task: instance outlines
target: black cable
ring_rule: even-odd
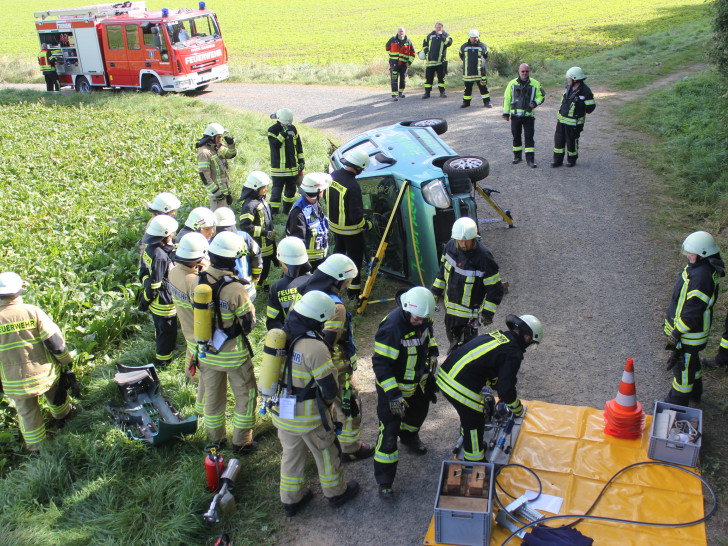
[[[578,518],[567,527],[572,527],[582,520],[587,519],[656,527],[686,527],[696,525],[709,519],[717,508],[717,498],[713,489],[701,476],[694,472],[675,464],[658,461],[643,461],[626,466],[619,470],[608,480],[591,506],[583,515],[557,515],[544,518],[524,525],[508,536],[501,546],[505,545],[515,536],[522,531],[551,520]],[[588,515],[595,506],[609,485],[620,475],[630,469],[643,465],[656,465],[672,467],[696,477],[710,492],[713,499],[713,505],[705,516],[694,521],[678,523],[668,523],[646,522],[608,517]],[[506,466],[518,466],[528,470],[535,475],[535,471],[524,466],[515,464]],[[503,507],[496,492],[495,496],[499,506]]]
[[[522,468],[533,475],[538,483],[538,493],[536,497],[529,502],[534,501],[540,497],[542,493],[542,484],[540,479],[534,470],[520,464],[514,463],[508,463],[508,464],[501,466],[495,474],[494,479],[496,486],[508,496],[514,499],[517,498],[506,491],[498,481],[498,477],[503,469],[510,467]],[[526,525],[526,522],[522,522],[514,513],[509,515],[521,525]],[[505,508],[496,492],[495,498],[499,506],[503,511]]]

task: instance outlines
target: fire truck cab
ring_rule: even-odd
[[[141,89],[160,94],[204,89],[212,82],[225,80],[229,77],[228,56],[215,13],[205,8],[205,2],[199,2],[199,9],[163,9],[159,11],[147,11],[145,2],[124,2],[115,4],[94,5],[75,9],[62,9],[34,12],[36,28],[40,44],[46,44],[57,59],[56,67],[61,86],[73,86],[77,91],[86,93],[104,87]]]

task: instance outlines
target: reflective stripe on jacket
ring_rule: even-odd
[[[264,196],[252,195],[243,202],[242,209],[242,213],[240,217],[240,227],[256,240],[255,241],[260,247],[262,257],[273,255],[275,247],[273,240],[262,236],[262,231],[273,231],[272,211],[269,203],[265,200]]]
[[[331,232],[342,235],[355,235],[363,231],[365,224],[362,191],[354,173],[343,168],[331,172],[332,183],[325,191],[325,199],[328,206],[328,212],[327,216]]]
[[[291,125],[285,127],[279,122],[270,127],[267,134],[268,138],[271,158],[271,175],[275,177],[282,177],[297,176],[299,172],[299,164],[304,158],[302,148],[302,143],[295,126]]]
[[[533,101],[538,107],[544,100],[545,95],[540,83],[536,80],[532,78],[523,83],[519,78],[514,78],[507,85],[504,97],[503,115],[516,116],[529,116],[534,117],[533,109],[530,105]]]
[[[573,89],[568,84],[563,94],[561,104],[557,116],[557,120],[564,125],[577,126],[583,126],[586,118],[586,114],[593,112],[596,106],[593,94],[588,86],[582,81],[580,85],[577,89]]]
[[[309,203],[302,195],[296,202],[291,210],[290,217],[295,217],[296,213],[302,215],[305,226],[305,234],[293,233],[289,230],[291,223],[287,224],[287,235],[292,236],[297,236],[303,240],[307,250],[309,261],[313,261],[322,259],[327,255],[328,249],[328,244],[329,226],[328,221],[319,202],[313,203]]]
[[[426,55],[426,66],[428,67],[441,65],[446,60],[447,48],[451,46],[453,41],[451,36],[447,32],[443,31],[438,35],[434,29],[423,41],[423,50]]]
[[[463,81],[477,81],[483,78],[486,74],[485,61],[488,57],[488,50],[486,44],[479,41],[474,44],[468,41],[461,46],[459,55],[463,62]]]
[[[415,49],[410,39],[406,36],[401,41],[396,34],[386,43],[385,48],[389,53],[389,61],[390,65],[405,65],[414,61],[415,55]]]
[[[159,244],[149,244],[140,258],[139,278],[144,290],[141,297],[145,299],[149,309],[153,314],[163,317],[173,317],[176,313],[169,285],[168,273],[173,264],[169,256],[174,247],[170,245],[163,247]]]
[[[198,148],[198,153],[197,157],[198,165],[198,171],[204,178],[207,183],[205,188],[209,196],[216,196],[219,194],[226,195],[230,194],[229,183],[229,177],[227,160],[234,158],[237,154],[237,150],[234,144],[230,146],[221,143],[216,150],[214,140],[210,140]]]

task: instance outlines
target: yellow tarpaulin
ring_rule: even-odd
[[[591,408],[558,405],[535,401],[527,404],[528,410],[511,457],[511,463],[521,464],[534,470],[541,480],[544,493],[564,498],[560,514],[583,514],[591,505],[606,482],[621,468],[642,461],[652,461],[647,456],[651,418],[647,416],[644,434],[640,440],[622,440],[604,434],[603,410]],[[702,485],[699,479],[674,468],[651,465],[629,470],[612,483],[590,515],[663,523],[678,523],[700,519],[704,514]],[[705,524],[681,528],[661,528],[584,520],[575,528],[594,540],[595,545],[617,544],[646,546],[650,545],[669,546],[706,545]],[[539,490],[534,476],[521,469],[507,468],[500,475],[499,482],[511,495],[519,496],[527,490]],[[500,544],[511,534],[493,520],[490,545]],[[424,541],[426,545],[436,545],[433,519]],[[499,490],[500,501],[506,505],[512,500]],[[553,528],[571,520],[555,520],[547,524]],[[520,544],[521,540],[516,537],[507,544]],[[498,510],[494,501],[494,513]]]

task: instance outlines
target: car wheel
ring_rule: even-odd
[[[83,76],[79,76],[76,80],[75,84],[75,88],[78,93],[88,94],[91,93],[92,87],[89,82],[87,78]]]
[[[474,183],[485,178],[489,175],[489,163],[485,158],[474,156],[463,156],[461,157],[451,158],[444,163],[442,169],[444,173],[450,177],[458,177],[464,174]]]
[[[158,79],[156,77],[152,77],[147,81],[145,89],[148,91],[160,96],[164,95],[166,93]]]
[[[415,121],[410,124],[411,126],[420,127],[430,127],[434,130],[437,135],[441,135],[445,133],[448,129],[448,125],[446,119],[436,118],[426,119]]]

